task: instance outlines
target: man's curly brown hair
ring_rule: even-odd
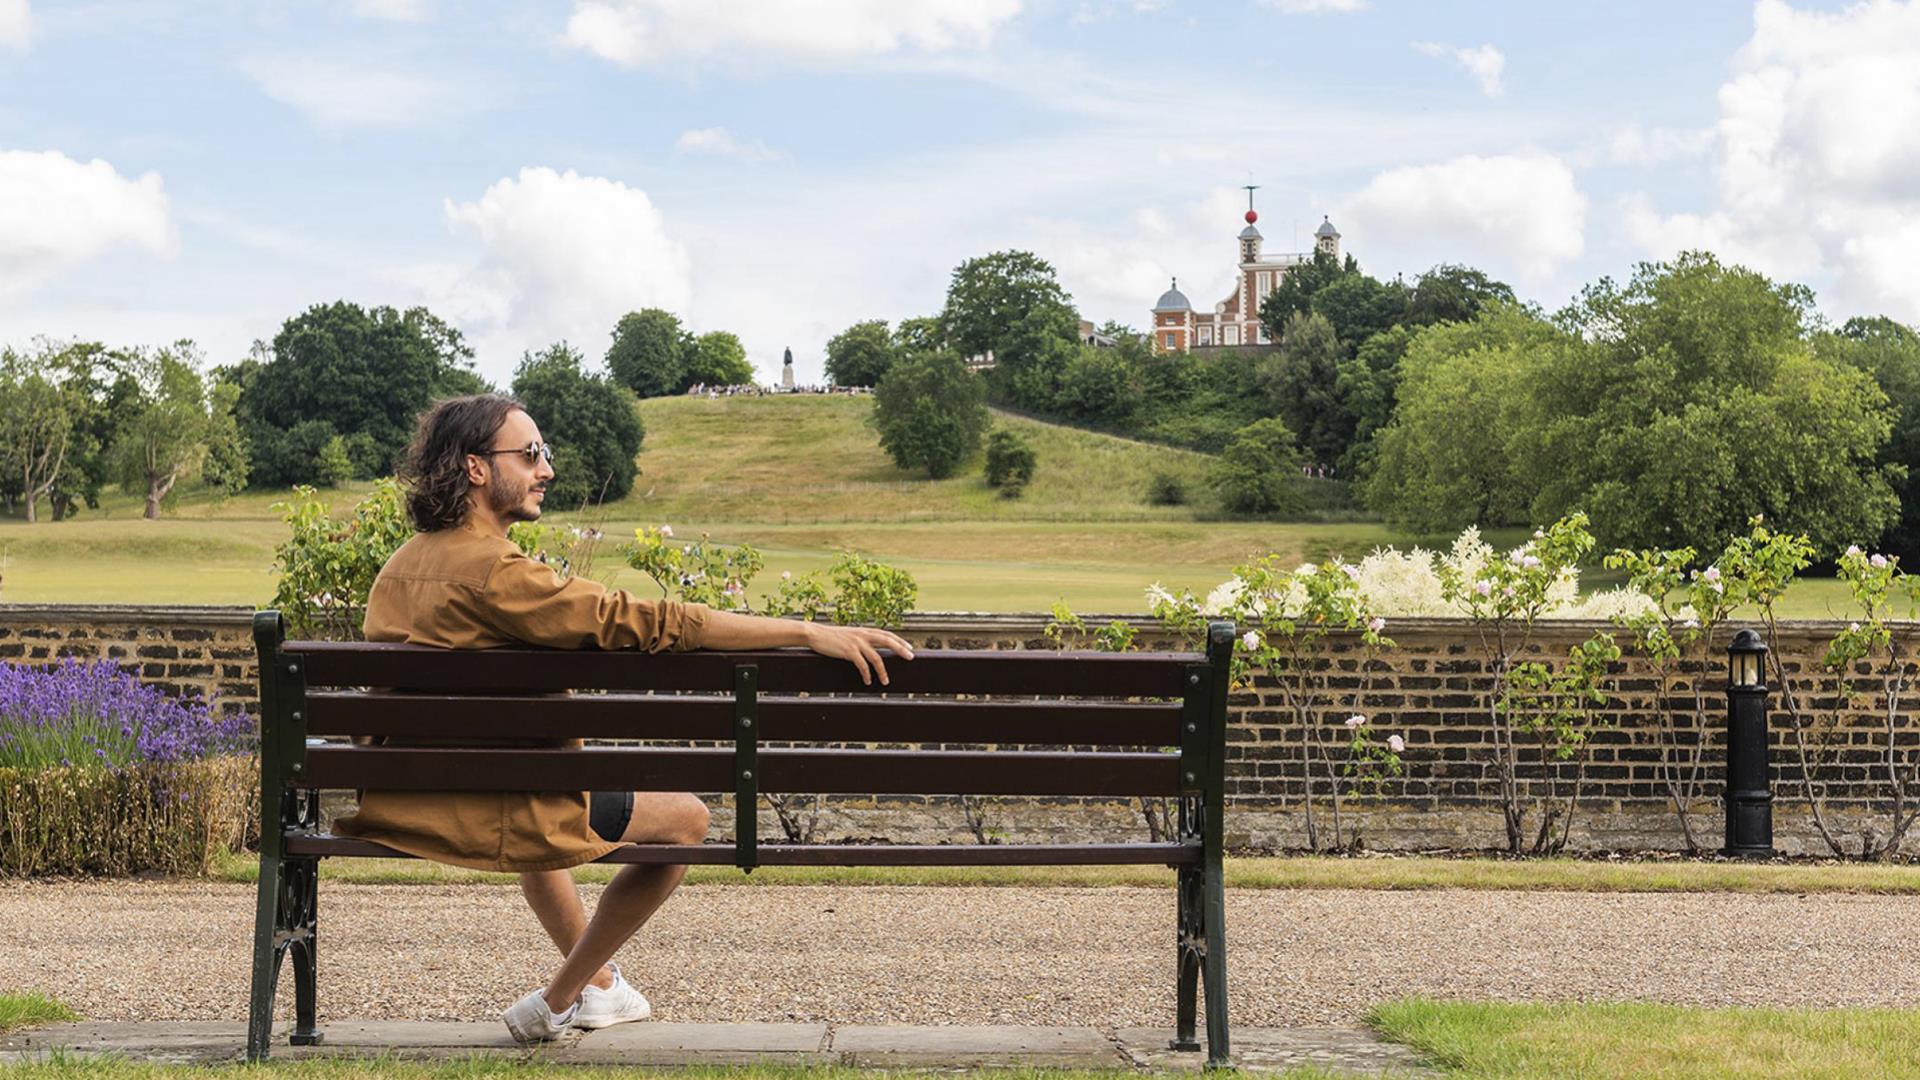
[[[417,531],[432,532],[458,526],[469,513],[469,485],[465,462],[466,455],[488,450],[494,437],[512,411],[524,411],[524,406],[512,397],[496,394],[481,394],[441,400],[421,415],[399,472],[408,489],[406,508]]]

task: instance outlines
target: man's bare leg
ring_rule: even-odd
[[[521,873],[520,880],[523,895],[550,938],[557,946],[563,959],[569,954],[585,930],[587,919],[571,869]],[[589,979],[593,985],[605,989],[613,985],[612,971],[604,966]]]
[[[591,921],[579,922],[583,912],[569,875],[561,891],[547,874],[521,876],[523,891],[545,929],[568,957],[542,995],[556,1014],[573,1004],[588,981],[602,987],[611,985],[611,975],[604,965],[644,924],[679,884],[686,871],[685,865],[629,865],[620,870],[602,894]],[[705,804],[689,793],[636,792],[632,818],[621,840],[633,843],[699,843],[705,839],[709,817]]]

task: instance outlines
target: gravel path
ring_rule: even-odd
[[[1227,894],[1232,1013],[1236,1023],[1266,1026],[1352,1025],[1372,1003],[1409,994],[1482,999],[1639,999],[1703,1005],[1920,1005],[1920,952],[1900,946],[1920,918],[1920,897],[1247,890]],[[845,1023],[1172,1025],[1171,889],[690,886],[681,891],[618,959],[668,1021],[831,1021]],[[224,883],[0,883],[0,992],[43,991],[97,1020],[244,1019],[253,888]],[[322,883],[320,1019],[484,1020],[542,980],[557,958],[513,886],[375,886]],[[290,979],[279,1000],[290,1009]]]

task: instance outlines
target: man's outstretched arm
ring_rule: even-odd
[[[825,656],[847,660],[857,666],[864,684],[871,685],[876,675],[881,686],[890,682],[880,650],[889,650],[898,658],[912,660],[912,646],[893,633],[875,628],[838,626],[709,610],[706,614],[699,647],[720,650],[743,650],[803,646]]]

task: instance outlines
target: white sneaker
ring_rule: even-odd
[[[536,989],[504,1011],[503,1018],[513,1038],[522,1043],[542,1042],[554,1039],[565,1032],[582,1010],[578,1002],[560,1014],[554,1014],[543,997],[543,990]]]
[[[589,983],[583,990],[572,1025],[587,1029],[598,1029],[622,1023],[645,1020],[651,1016],[649,1001],[622,977],[616,964],[609,963],[615,979],[611,988],[601,989]]]

